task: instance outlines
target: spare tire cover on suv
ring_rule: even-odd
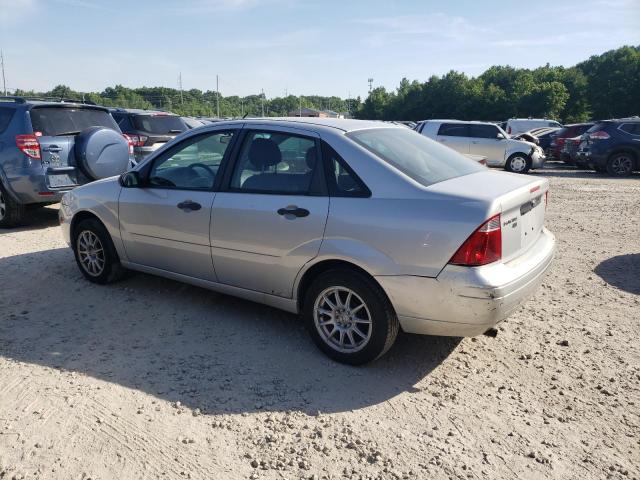
[[[95,126],[87,128],[77,135],[75,141],[75,155],[77,164],[85,175],[94,180],[119,175],[127,170],[129,159],[129,146],[127,141],[120,133],[108,128]]]

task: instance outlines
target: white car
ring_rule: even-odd
[[[505,128],[506,132],[511,135],[527,132],[535,128],[549,127],[552,128],[561,128],[564,126],[555,120],[547,119],[521,118],[512,118],[507,121]]]
[[[466,155],[477,155],[486,157],[486,164],[491,167],[499,167],[511,172],[520,173],[526,173],[531,169],[544,168],[545,156],[542,149],[534,143],[512,138],[498,126],[492,123],[486,122],[451,120],[428,120],[421,123],[418,128],[419,133]]]

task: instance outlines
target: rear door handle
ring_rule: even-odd
[[[201,209],[202,207],[200,203],[194,202],[190,200],[186,200],[176,205],[178,208],[182,210],[189,210],[196,211]]]
[[[309,210],[295,206],[287,206],[289,207],[277,209],[277,213],[282,216],[291,215],[298,217],[305,217],[310,214]]]
[[[42,149],[45,151],[50,152],[58,152],[62,151],[62,147],[60,147],[56,145],[51,145]]]

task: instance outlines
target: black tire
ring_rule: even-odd
[[[89,281],[99,284],[105,284],[117,281],[125,276],[126,270],[121,265],[116,251],[111,238],[105,227],[96,219],[86,219],[79,222],[75,227],[73,233],[73,248],[76,261],[81,272]],[[94,269],[87,267],[85,252],[83,238],[93,238],[91,235],[95,236],[99,243],[98,247],[102,249],[102,255],[96,252],[93,256],[100,265],[101,263],[101,268]],[[92,251],[97,252],[97,247]]]
[[[528,172],[531,168],[531,159],[529,155],[522,153],[513,153],[507,160],[505,164],[505,170],[514,173],[520,173],[524,174]],[[524,161],[524,166],[520,167],[523,159]]]
[[[315,279],[307,290],[304,298],[303,315],[306,326],[311,336],[318,348],[331,358],[339,362],[354,365],[361,365],[379,358],[391,348],[397,336],[399,329],[399,322],[391,304],[385,293],[377,283],[367,276],[357,271],[345,269],[335,269],[322,273]],[[340,351],[338,346],[331,345],[332,340],[325,339],[327,333],[321,333],[323,326],[316,326],[316,318],[315,314],[316,302],[322,302],[323,293],[332,288],[345,289],[354,292],[349,308],[360,312],[351,315],[351,321],[345,320],[352,325],[356,325],[359,331],[365,331],[367,338],[361,337],[362,345],[352,351]],[[348,341],[346,333],[340,334],[338,324],[334,323],[332,333],[327,337],[331,338],[335,330]],[[318,314],[319,321],[336,318],[332,316],[321,317],[324,314]],[[370,323],[359,325],[365,317],[370,317]],[[357,339],[358,335],[352,329],[352,334],[348,338]],[[346,295],[342,295],[342,302],[347,303]],[[360,303],[366,304],[364,308],[359,306]],[[352,317],[359,317],[357,323]]]
[[[21,225],[24,222],[26,209],[24,205],[17,202],[7,191],[0,182],[0,228],[9,228]]]
[[[612,155],[608,158],[606,169],[608,174],[613,176],[620,177],[628,176],[632,174],[636,160],[633,154],[628,152],[620,152]]]

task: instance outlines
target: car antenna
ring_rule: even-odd
[[[249,112],[248,112],[244,114],[242,118],[243,119],[245,119],[247,116]]]

